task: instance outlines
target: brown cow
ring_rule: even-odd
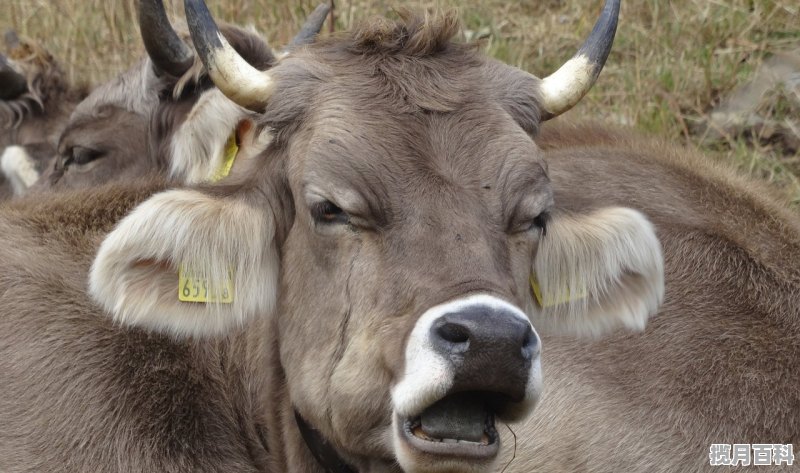
[[[663,294],[660,246],[647,219],[633,210],[617,207],[551,217],[551,190],[540,152],[530,137],[542,118],[563,113],[587,91],[605,60],[615,28],[618,2],[610,2],[578,56],[544,81],[482,56],[473,48],[449,41],[458,26],[452,16],[376,23],[344,36],[298,49],[266,73],[253,70],[228,47],[202,3],[188,1],[187,13],[199,50],[217,86],[246,106],[263,111],[255,126],[272,128],[276,136],[264,153],[236,164],[231,175],[218,183],[156,194],[138,206],[103,239],[89,275],[90,293],[105,313],[86,299],[87,264],[111,222],[154,188],[138,191],[117,186],[90,194],[71,194],[2,215],[0,234],[22,248],[0,243],[0,314],[0,366],[10,379],[0,389],[0,459],[0,471],[92,471],[109,467],[121,471],[491,471],[501,449],[495,422],[524,418],[534,406],[540,392],[539,339],[528,319],[568,333],[599,334],[617,327],[642,328]],[[535,280],[545,308],[532,303],[530,280]]]
[[[127,180],[150,173],[166,174],[190,183],[206,179],[218,169],[226,141],[236,127],[235,120],[229,129],[222,130],[219,125],[230,123],[232,114],[240,115],[239,108],[227,101],[214,90],[192,50],[170,27],[161,0],[141,2],[139,10],[140,27],[148,56],[130,69],[97,88],[77,106],[58,141],[58,156],[31,190],[35,192],[71,189],[101,184],[115,180]],[[238,51],[257,69],[268,69],[275,61],[275,56],[266,43],[255,34],[233,26],[225,26],[223,32]],[[199,165],[193,166],[197,174],[205,172],[204,176],[184,176],[185,163],[169,162],[165,148],[172,140],[172,134],[187,134],[197,148],[208,147],[217,153],[205,153],[212,158],[201,170]],[[184,152],[179,156],[189,156],[194,153]],[[212,123],[217,130],[210,131]]]
[[[188,40],[188,32],[181,37],[172,29],[161,1],[149,0],[140,2],[139,13],[140,28],[148,56],[130,69],[97,88],[77,106],[58,141],[58,156],[32,190],[38,192],[80,188],[150,174],[159,174],[181,183],[197,183],[213,178],[224,162],[226,144],[233,133],[239,142],[246,142],[248,150],[263,149],[270,138],[268,131],[254,137],[246,126],[236,126],[248,117],[246,111],[223,96],[208,79],[202,65],[184,39]],[[274,53],[258,35],[233,26],[225,26],[222,32],[251,65],[263,71],[275,63]],[[328,5],[320,5],[309,17],[302,29],[289,45],[290,50],[311,41],[319,30],[329,10]],[[202,155],[206,159],[199,161],[194,157]]]
[[[9,57],[0,54],[0,172],[0,201],[14,194],[19,195],[36,180],[54,151],[54,144],[75,105],[87,95],[84,87],[72,87],[58,63],[51,54],[35,42],[19,38],[12,30],[5,34],[6,47]]]

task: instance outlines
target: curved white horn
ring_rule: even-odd
[[[274,89],[274,82],[267,72],[260,71],[252,66],[238,54],[221,33],[203,0],[184,0],[186,17],[193,42],[198,53],[215,85],[230,99],[241,106],[256,112],[262,112]]]
[[[547,120],[555,117],[565,112],[574,106],[590,89],[595,82],[601,71],[611,50],[617,26],[620,4],[620,0],[606,0],[601,14],[589,36],[576,54],[556,71],[541,81],[540,89],[543,111],[542,119]]]

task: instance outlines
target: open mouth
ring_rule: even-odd
[[[398,423],[402,436],[408,444],[419,451],[433,455],[475,459],[492,459],[499,450],[499,437],[496,429],[495,414],[501,412],[507,401],[506,396],[497,393],[475,392],[461,392],[446,396],[427,408],[420,414]]]

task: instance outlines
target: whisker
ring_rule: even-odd
[[[511,433],[514,439],[514,446],[513,450],[512,457],[500,473],[504,473],[515,459],[516,458],[517,444],[517,437],[515,433],[508,424],[504,423],[503,423],[508,429]]]

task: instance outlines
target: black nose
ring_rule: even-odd
[[[434,349],[451,361],[455,370],[455,389],[459,391],[473,390],[498,392],[506,394],[514,401],[519,401],[524,397],[525,389],[533,360],[539,356],[540,348],[539,339],[528,321],[516,314],[505,309],[498,309],[482,305],[478,305],[455,312],[445,314],[434,322],[431,328],[430,339]]]

